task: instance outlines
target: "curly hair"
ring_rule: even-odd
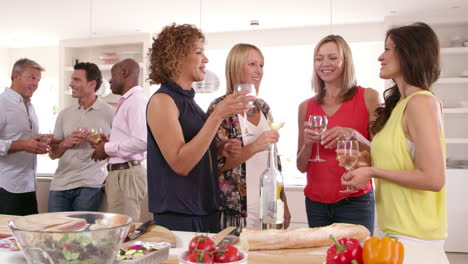
[[[393,28],[388,31],[386,35],[386,39],[391,38],[395,45],[396,55],[399,61],[400,69],[405,82],[411,85],[430,91],[431,86],[439,78],[441,69],[440,64],[440,44],[437,36],[431,27],[421,21],[410,25]],[[384,91],[384,104],[376,109],[376,113],[377,117],[371,126],[371,130],[374,134],[380,131],[385,125],[395,107],[400,99],[401,95],[396,84]]]
[[[149,51],[149,56],[150,60],[149,67],[149,77],[151,84],[160,84],[174,79],[180,72],[180,66],[182,59],[188,55],[195,42],[200,39],[204,42],[205,38],[202,32],[194,26],[189,24],[177,25],[174,23],[163,28],[163,30],[155,37],[153,37],[153,44]]]

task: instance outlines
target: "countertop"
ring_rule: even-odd
[[[325,257],[327,247],[319,247],[321,248],[289,250],[279,250],[275,252],[263,251],[253,252],[249,252],[249,258],[248,263],[253,264],[291,263],[298,264],[304,263],[311,264],[323,264]],[[444,264],[448,263],[442,250],[431,245],[425,244],[425,245],[409,243],[404,243],[405,249],[405,264]],[[174,264],[178,263],[178,257],[188,246],[189,241],[198,233],[190,232],[172,231],[176,239],[176,247],[170,249],[169,258],[164,264]],[[0,264],[27,264],[26,260],[21,252],[0,252]],[[6,223],[14,216],[0,215],[0,234],[12,234]],[[288,261],[284,262],[286,258]]]

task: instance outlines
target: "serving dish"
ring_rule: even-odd
[[[158,264],[168,259],[169,254],[169,250],[172,244],[168,242],[154,242],[132,241],[122,244],[121,248],[125,249],[136,245],[140,245],[146,248],[152,247],[153,248],[157,248],[158,250],[137,258],[129,260],[115,260],[113,264]]]

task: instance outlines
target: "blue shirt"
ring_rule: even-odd
[[[164,158],[152,134],[151,129],[147,126],[148,131],[147,150],[147,166],[149,210],[154,213],[174,213],[200,216],[214,214],[219,208],[220,191],[218,179],[217,156],[215,141],[213,140],[209,148],[201,159],[189,173],[187,176],[182,176],[175,173],[170,167]],[[162,84],[156,93],[164,93],[170,96],[174,101],[179,111],[179,121],[185,141],[188,142],[196,136],[205,123],[207,118],[206,114],[196,103],[194,99],[195,93],[193,89],[189,91],[183,89],[174,82],[168,82]]]
[[[38,134],[38,120],[33,106],[29,99],[25,102],[22,96],[12,89],[7,88],[0,96],[0,187],[11,193],[21,193],[32,192],[36,190],[36,183],[35,176],[37,160],[36,154],[23,151],[7,154],[13,141],[28,139]]]

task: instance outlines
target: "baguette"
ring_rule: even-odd
[[[345,237],[348,238],[354,238],[360,240],[364,240],[371,235],[367,228],[361,225],[348,224],[344,223],[336,223],[331,225],[317,228],[301,228],[282,230],[271,229],[267,230],[244,228],[240,236],[240,242],[242,247],[246,250],[264,250],[283,249],[302,248],[324,246],[334,244],[328,237],[332,234],[337,240]]]

